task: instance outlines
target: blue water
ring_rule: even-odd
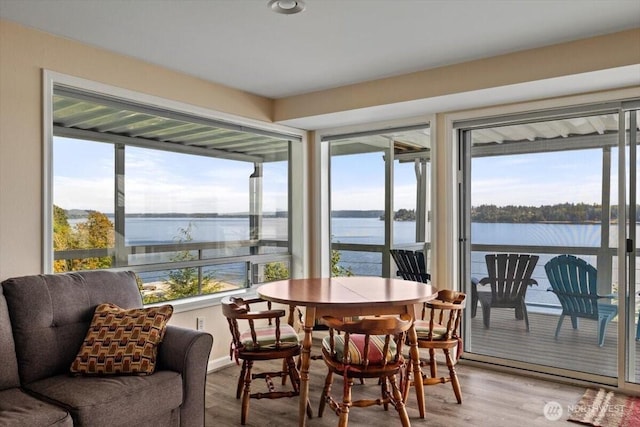
[[[180,230],[191,226],[191,236],[194,242],[226,241],[245,240],[249,238],[249,218],[127,218],[125,224],[126,245],[143,245],[179,242],[181,235]],[[598,247],[600,243],[600,224],[546,224],[502,223],[473,223],[471,229],[472,244],[488,244],[558,246],[577,246]],[[341,243],[384,244],[384,222],[376,218],[332,218],[332,241]],[[283,218],[263,218],[262,228],[263,238],[270,239],[287,239],[287,221]],[[394,244],[400,244],[415,242],[415,222],[394,222]],[[614,246],[617,239],[617,226],[612,225],[610,229],[610,245]],[[72,226],[80,220],[69,220]]]
[[[600,225],[588,224],[533,224],[511,223],[473,223],[471,229],[472,244],[547,246],[567,247],[572,246],[595,247],[600,246]],[[377,219],[364,218],[333,218],[332,223],[332,230],[333,242],[368,244],[384,244],[384,222]],[[380,275],[380,254],[360,252],[345,252],[341,260],[351,268],[356,274],[373,275]],[[403,244],[415,242],[415,222],[394,222],[394,244]],[[617,228],[612,225],[610,242],[614,243],[617,239]],[[478,253],[481,264],[483,255]]]
[[[127,218],[125,222],[125,228],[126,244],[131,246],[179,242],[178,241],[185,236],[180,232],[190,227],[190,235],[194,242],[230,241],[249,240],[249,218]],[[262,218],[262,239],[287,239],[287,223],[285,218]]]
[[[179,230],[190,228],[190,235],[193,242],[249,240],[249,218],[126,218],[126,242],[128,246],[173,243],[185,237]],[[473,223],[471,229],[472,244],[558,246],[558,253],[563,253],[565,247],[575,246],[596,247],[600,246],[600,224],[524,224],[502,223]],[[333,218],[331,223],[332,241],[341,243],[384,244],[384,222],[376,218]],[[381,253],[342,251],[340,265],[358,275],[381,276]],[[545,291],[548,286],[543,265],[552,255],[541,255],[533,277],[540,283],[526,294],[528,300],[545,303],[554,303],[554,295]],[[287,220],[283,218],[263,218],[263,239],[287,239]],[[218,278],[240,284],[245,280],[245,267],[244,262],[217,267],[211,271]],[[415,242],[415,222],[394,222],[394,244],[406,244]],[[473,252],[472,257],[472,277],[483,277],[486,273],[483,253]],[[131,257],[129,263],[140,264],[167,261],[166,255],[145,254]],[[205,256],[213,257],[239,255],[249,255],[246,249],[227,248],[221,251],[205,251]],[[617,228],[614,224],[611,228],[610,246],[617,240]],[[149,281],[154,274],[159,277],[166,272],[149,273]],[[583,257],[595,265],[596,257]]]
[[[539,246],[575,246],[598,247],[600,243],[600,234],[601,228],[599,224],[560,224],[538,223],[531,224],[523,223],[472,223],[471,230],[472,244],[495,244]],[[617,242],[617,224],[610,228],[611,235],[610,243]]]
[[[558,247],[558,254],[566,252],[566,247],[600,247],[600,224],[562,224],[488,223],[471,223],[471,238],[472,244],[541,246],[550,247]],[[332,223],[333,241],[342,243],[383,244],[384,222],[374,219],[333,218]],[[382,272],[382,259],[380,253],[355,252],[342,251],[340,265],[351,270],[354,274],[363,275],[380,276]],[[543,265],[556,254],[541,255],[532,277],[539,283],[527,291],[527,302],[543,306],[560,304],[554,294],[546,291],[549,285]],[[394,242],[398,244],[415,242],[415,222],[395,222],[394,227]],[[471,262],[471,277],[481,278],[487,275],[484,253],[473,252]],[[617,241],[617,224],[610,227],[610,246],[614,248]],[[589,262],[596,266],[596,257],[581,256]]]

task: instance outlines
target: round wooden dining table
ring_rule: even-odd
[[[398,279],[363,276],[346,277],[289,279],[268,283],[259,287],[256,291],[260,297],[266,300],[287,305],[291,307],[305,307],[304,334],[301,356],[299,415],[299,425],[304,426],[306,422],[306,412],[309,390],[309,379],[310,357],[312,342],[312,331],[317,319],[328,315],[340,318],[353,316],[376,315],[409,314],[414,319],[419,318],[423,303],[435,298],[437,290],[429,284]],[[413,361],[413,379],[422,379],[419,360],[416,331],[412,326],[408,334],[410,345],[410,356]],[[425,417],[425,404],[424,389],[420,381],[415,381],[416,396],[421,419]]]

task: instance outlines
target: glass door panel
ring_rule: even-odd
[[[331,268],[333,276],[354,275],[381,275],[380,255],[375,253],[377,247],[383,246],[385,242],[385,231],[383,218],[385,205],[385,180],[384,151],[386,147],[386,141],[370,144],[363,144],[358,141],[334,141],[331,147]]]
[[[355,275],[386,276],[390,274],[390,258],[388,250],[394,245],[414,249],[424,249],[428,233],[428,211],[430,204],[429,186],[431,169],[429,144],[430,136],[428,127],[424,126],[411,127],[333,136],[329,138],[330,156],[331,252],[331,265],[332,275]]]
[[[393,237],[392,248],[399,249],[418,250],[424,253],[427,272],[430,272],[431,261],[431,220],[431,154],[430,129],[426,128],[415,131],[402,133],[394,138],[393,188]],[[393,266],[390,276],[395,277],[397,269]],[[406,144],[409,140],[412,144]]]
[[[633,250],[627,252],[627,282],[628,286],[627,297],[628,302],[626,360],[626,381],[638,384],[640,380],[640,328],[639,320],[640,312],[640,286],[637,281],[640,280],[638,256],[638,243],[637,224],[640,219],[640,208],[637,201],[638,181],[638,127],[640,123],[640,113],[635,110],[624,112],[625,126],[626,165],[627,185],[627,209],[626,226],[628,243],[634,243],[630,245]]]
[[[394,220],[393,224],[394,236],[394,244],[398,245],[415,243],[417,241],[416,236],[416,211],[417,203],[416,199],[417,185],[414,164],[413,162],[404,162],[404,163],[397,161],[394,166]]]
[[[471,147],[461,147],[461,152],[470,152],[469,170],[464,172],[471,221],[469,236],[462,236],[470,239],[470,270],[466,276],[465,288],[472,296],[466,351],[479,355],[538,365],[547,369],[560,369],[613,378],[618,376],[617,353],[617,315],[607,324],[603,346],[599,345],[598,324],[595,313],[570,313],[563,309],[559,291],[549,291],[551,284],[546,267],[551,260],[561,255],[571,255],[591,265],[597,278],[597,294],[609,295],[617,291],[617,198],[618,114],[611,113],[568,117],[496,126],[477,127],[463,131],[462,141],[469,141]],[[504,253],[530,254],[538,257],[529,286],[524,288],[524,316],[519,305],[523,294],[501,304],[497,295],[492,295],[490,280],[482,280],[488,276],[486,255]],[[599,300],[612,312],[618,312],[618,299],[612,297]],[[475,303],[477,290],[479,302]]]

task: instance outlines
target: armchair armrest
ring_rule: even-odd
[[[254,311],[249,311],[244,313],[237,316],[240,319],[254,320],[265,319],[274,319],[284,317],[286,314],[285,310],[278,309],[274,310]]]
[[[430,301],[425,303],[427,307],[436,309],[445,310],[454,310],[461,309],[465,308],[466,303],[464,300],[460,303],[447,302],[436,300]]]
[[[158,368],[177,371],[182,375],[183,387],[183,402],[181,406],[180,421],[182,427],[204,426],[205,389],[208,361],[213,342],[213,338],[210,334],[199,331],[168,325],[164,339],[158,349]]]

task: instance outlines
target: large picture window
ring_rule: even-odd
[[[92,269],[127,269],[137,272],[144,303],[172,300],[248,287],[257,283],[289,277],[291,256],[289,216],[289,158],[294,137],[135,104],[61,87],[54,88],[51,197],[53,214],[52,227],[53,272],[62,272]]]

